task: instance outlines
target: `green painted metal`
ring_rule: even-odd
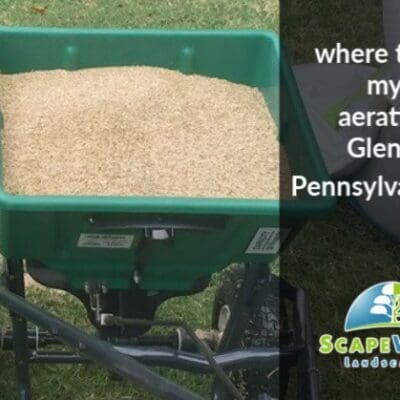
[[[306,198],[289,201],[269,200],[132,197],[88,196],[27,196],[11,195],[0,189],[0,250],[4,256],[38,261],[64,274],[73,288],[82,288],[86,281],[104,283],[110,288],[129,288],[132,284],[133,271],[140,264],[142,275],[141,287],[151,290],[169,290],[184,291],[195,289],[201,280],[232,262],[253,261],[270,262],[276,255],[245,254],[247,247],[260,227],[284,227],[296,230],[312,215],[321,214],[333,206],[333,200],[325,198]],[[114,30],[78,29],[0,28],[0,70],[4,73],[13,73],[61,68],[70,70],[89,67],[131,65],[149,65],[176,69],[188,74],[193,73],[216,77],[257,87],[262,91],[277,123],[281,122],[280,139],[287,151],[294,172],[320,181],[328,178],[315,142],[289,66],[280,50],[278,40],[274,33],[268,31]],[[223,216],[225,226],[222,231],[212,232],[176,231],[173,242],[161,242],[145,240],[143,229],[122,229],[114,233],[134,235],[133,245],[128,249],[82,248],[77,246],[80,233],[97,233],[90,221],[93,216],[120,217],[145,216],[153,219],[161,215],[186,216],[202,220],[213,215]]]

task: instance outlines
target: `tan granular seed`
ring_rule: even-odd
[[[256,89],[222,80],[194,75],[189,76],[167,69],[147,67],[112,67],[88,69],[71,72],[61,70],[43,71],[0,76],[0,107],[4,116],[3,156],[4,160],[4,184],[6,191],[16,194],[47,195],[136,195],[245,198],[279,198],[279,145],[276,139],[276,128],[261,93]]]

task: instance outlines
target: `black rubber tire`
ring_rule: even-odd
[[[245,348],[250,347],[279,347],[280,321],[279,278],[272,275],[268,281],[264,280],[259,280],[254,290],[254,294],[251,307],[251,315],[248,325],[241,338],[241,347]],[[257,399],[260,393],[267,393],[272,398],[279,398],[279,377],[277,371],[257,370],[253,369],[233,372],[230,377],[235,385],[239,388],[246,399],[251,400]],[[226,305],[232,310],[244,277],[244,266],[240,265],[236,265],[229,268],[221,274],[214,302],[212,317],[212,325],[213,329],[218,329],[218,321],[221,309]]]

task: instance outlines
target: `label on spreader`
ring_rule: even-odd
[[[257,232],[250,243],[246,251],[246,254],[274,254],[278,253],[282,242],[285,240],[289,233],[290,229],[270,228],[265,227],[259,228]]]
[[[96,248],[105,248],[122,249],[126,249],[130,248],[133,242],[134,236],[132,235],[110,234],[99,234],[81,233],[78,242],[77,247]]]

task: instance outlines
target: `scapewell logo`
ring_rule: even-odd
[[[400,282],[386,282],[372,286],[360,294],[353,302],[347,314],[344,329],[347,332],[377,328],[389,328],[400,327]]]
[[[320,345],[319,352],[326,355],[336,353],[343,356],[343,364],[345,368],[400,368],[400,334],[395,334],[388,336],[370,336],[362,338],[355,336],[348,337],[344,336],[335,338],[329,334],[325,334],[320,337],[319,343]],[[344,325],[344,331],[349,333],[357,331],[385,328],[400,328],[400,282],[384,282],[375,285],[367,289],[358,296],[353,302],[348,311]],[[389,355],[396,355],[396,358]]]

